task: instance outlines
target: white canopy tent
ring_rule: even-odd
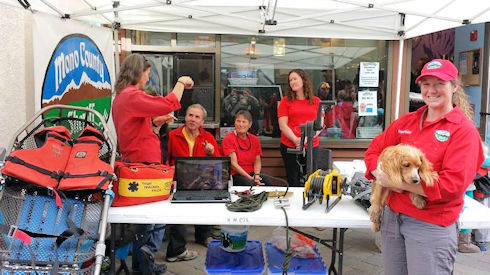
[[[57,14],[61,17],[103,24],[107,24],[128,29],[161,32],[231,34],[297,37],[308,37],[354,39],[400,40],[397,74],[397,83],[396,102],[400,101],[400,88],[404,39],[466,24],[490,21],[490,1],[486,0],[335,0],[198,0],[72,0],[18,0],[17,4],[32,9]],[[395,119],[399,114],[399,104],[395,106]],[[0,2],[16,3],[16,0],[0,0]]]

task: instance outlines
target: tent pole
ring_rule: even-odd
[[[114,20],[113,27],[115,46],[115,71],[116,77],[118,76],[120,65],[120,60],[119,41],[119,30],[120,26],[118,14],[118,11],[114,11]],[[119,1],[113,1],[113,8],[115,9],[119,8]]]
[[[403,56],[404,38],[400,36],[399,45],[398,61],[397,76],[396,94],[395,107],[395,120],[398,119],[399,115],[400,98],[401,90],[402,67],[403,60]]]
[[[119,43],[119,34],[118,32],[119,28],[114,27],[113,30],[114,34],[115,48],[115,72],[116,76],[118,75],[119,71],[120,63],[119,65],[120,60]]]

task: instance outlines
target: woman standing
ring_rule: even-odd
[[[180,101],[184,89],[191,89],[194,84],[192,79],[187,76],[180,77],[171,93],[165,97],[148,95],[142,90],[148,80],[151,67],[150,63],[140,54],[131,54],[122,63],[115,87],[116,91],[116,96],[113,102],[112,112],[114,125],[117,133],[119,149],[122,155],[122,159],[134,162],[146,162],[161,163],[162,157],[159,137],[153,133],[152,125],[159,126],[166,121],[165,115],[180,108]],[[133,262],[133,270],[138,269],[145,274],[160,274],[166,272],[166,266],[154,263],[155,254],[160,248],[164,234],[163,230],[153,230],[163,225],[140,225],[139,233],[146,235],[146,239],[135,242]],[[157,118],[152,120],[152,116]]]
[[[260,141],[257,136],[249,133],[248,132],[252,125],[252,115],[247,110],[239,110],[235,116],[235,130],[224,137],[222,144],[223,154],[230,157],[233,170],[232,172],[233,178],[233,185],[236,186],[267,185],[271,185],[270,179],[266,176],[260,174],[261,170],[261,157],[262,153]]]
[[[472,112],[464,92],[458,81],[458,69],[448,60],[435,59],[425,65],[416,81],[420,86],[423,99],[426,105],[414,112],[406,114],[394,122],[382,133],[373,139],[365,155],[367,170],[366,176],[370,179],[376,178],[381,185],[391,189],[386,203],[381,226],[381,234],[384,268],[385,274],[453,274],[457,245],[457,233],[456,222],[464,204],[463,195],[467,187],[472,181],[484,159],[479,134],[471,120]],[[433,170],[438,173],[438,178],[431,187],[421,184],[403,184],[396,189],[388,177],[378,166],[378,157],[385,147],[397,144],[408,144],[419,148],[433,165]],[[425,196],[427,203],[423,209],[418,209],[410,202],[409,192]]]
[[[301,132],[300,125],[316,119],[318,111],[320,99],[313,95],[312,83],[307,73],[300,69],[295,69],[289,72],[287,93],[280,102],[278,110],[278,119],[281,132],[281,154],[285,164],[287,179],[289,186],[301,186],[300,181],[300,167],[297,160],[297,155],[287,153],[287,148],[299,148]],[[314,137],[313,142],[313,163],[316,164],[319,157],[319,143],[318,136],[320,132],[318,131]],[[315,166],[312,171],[316,170]]]

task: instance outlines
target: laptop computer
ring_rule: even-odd
[[[231,162],[229,157],[176,157],[175,162],[175,170],[174,179],[176,182],[176,189],[171,201],[173,203],[199,203],[203,202],[207,203],[230,202],[230,194],[229,190],[231,179]]]

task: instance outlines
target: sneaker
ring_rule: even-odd
[[[146,268],[148,268],[148,272],[146,272],[150,275],[157,275],[165,273],[168,267],[164,264],[156,264],[154,259],[154,255],[152,251],[146,246],[141,246],[140,251],[144,259],[144,263]]]
[[[196,251],[188,250],[187,249],[182,253],[174,257],[167,257],[167,261],[170,262],[185,261],[189,261],[194,259],[197,258],[198,254]]]

